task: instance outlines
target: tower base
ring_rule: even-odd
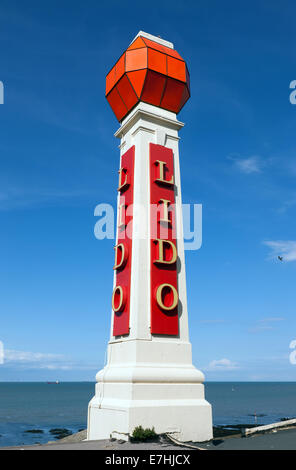
[[[190,441],[201,442],[212,439],[212,415],[211,406],[204,398],[203,374],[193,366],[184,365],[175,367],[170,364],[166,365],[162,364],[158,367],[154,364],[132,365],[126,366],[122,364],[119,366],[107,366],[97,374],[96,394],[89,404],[88,417],[88,440],[110,439],[110,436],[126,440],[131,436],[135,428],[140,425],[144,428],[154,428],[157,434],[168,433],[182,442]]]

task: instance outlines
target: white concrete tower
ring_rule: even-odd
[[[113,436],[128,439],[135,427],[154,428],[157,433],[170,433],[181,441],[205,441],[212,438],[212,418],[211,407],[204,397],[203,373],[193,366],[188,324],[179,157],[179,131],[184,125],[177,120],[176,115],[189,97],[189,76],[185,62],[169,42],[143,32],[139,33],[106,77],[106,96],[121,125],[115,136],[120,139],[121,158],[120,162],[118,196],[117,239],[115,249],[114,284],[112,303],[111,338],[108,345],[107,364],[96,376],[97,384],[94,398],[89,402],[88,421],[88,440],[105,439]]]

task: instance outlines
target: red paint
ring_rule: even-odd
[[[121,158],[121,163],[120,167],[125,169],[125,173],[127,176],[127,183],[120,192],[119,205],[125,204],[125,224],[121,227],[117,227],[117,244],[123,243],[127,249],[126,252],[127,255],[126,260],[122,267],[116,270],[116,286],[121,286],[124,292],[125,302],[124,309],[120,312],[114,312],[113,333],[114,336],[125,335],[129,334],[130,302],[131,267],[132,245],[132,239],[127,236],[127,232],[131,235],[132,223],[132,217],[131,206],[133,203],[134,177],[134,168],[135,148],[133,145]]]
[[[159,243],[155,242],[155,238],[169,240],[176,248],[175,231],[175,208],[170,214],[171,220],[171,224],[161,224],[160,219],[163,218],[163,213],[155,212],[155,207],[159,206],[160,199],[165,199],[175,205],[175,185],[158,182],[160,175],[160,165],[156,162],[157,160],[165,162],[165,169],[164,174],[165,180],[169,182],[174,175],[174,159],[172,150],[162,146],[154,144],[150,144],[150,194],[151,210],[150,208],[151,240],[151,333],[163,335],[178,335],[179,331],[178,310],[178,306],[172,311],[166,311],[160,308],[156,299],[156,294],[158,287],[162,284],[171,284],[178,293],[177,276],[177,262],[168,265],[164,264],[155,263],[159,256]],[[164,297],[163,301],[166,306],[172,305],[172,296],[170,290],[166,294],[164,289]],[[172,248],[167,244],[164,251],[164,257],[167,261],[172,259]]]

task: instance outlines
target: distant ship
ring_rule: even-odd
[[[47,384],[57,384],[61,383],[57,380],[58,381],[51,382],[47,382]]]

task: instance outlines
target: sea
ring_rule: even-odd
[[[68,430],[73,433],[86,428],[88,403],[94,394],[95,384],[90,382],[64,382],[58,384],[38,383],[10,383],[0,382],[0,447],[41,443],[45,443],[56,438],[49,431],[55,428]],[[207,382],[205,386],[206,398],[212,405],[213,413],[213,422],[215,426],[225,425],[254,424],[261,425],[279,421],[284,418],[296,418],[296,382]],[[29,433],[30,430],[38,430],[43,432]]]

